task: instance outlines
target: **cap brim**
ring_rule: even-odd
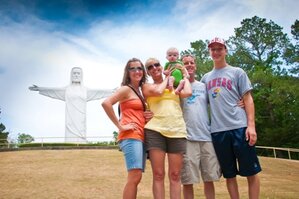
[[[220,42],[213,42],[209,44],[208,43],[208,47],[209,47],[214,44],[220,44],[226,47],[226,45]]]

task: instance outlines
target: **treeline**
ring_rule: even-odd
[[[299,68],[299,22],[297,19],[290,28],[291,32],[291,37],[282,31],[284,29],[272,21],[267,21],[266,19],[255,16],[254,17],[245,19],[241,22],[241,26],[234,29],[234,34],[227,39],[228,52],[227,61],[230,65],[243,68],[248,74],[254,88],[253,93],[255,104],[256,127],[258,135],[258,140],[257,145],[284,147],[299,148],[299,130],[298,126],[299,114],[299,78],[298,74]],[[182,54],[190,53],[196,56],[197,72],[199,81],[203,74],[211,70],[213,65],[208,52],[208,41],[198,40],[191,43],[191,48],[182,52]]]

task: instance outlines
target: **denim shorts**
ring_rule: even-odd
[[[223,174],[224,178],[232,178],[237,175],[244,176],[251,176],[256,174],[261,171],[261,167],[255,150],[255,146],[250,146],[246,140],[245,134],[246,128],[240,128],[236,129],[227,131],[212,133],[212,139],[216,154],[218,158]]]
[[[134,169],[141,169],[143,172],[145,168],[145,163],[146,159],[145,152],[144,144],[142,141],[134,139],[124,139],[126,140],[122,140],[119,142],[119,146],[124,155],[125,160],[127,169],[127,171]]]

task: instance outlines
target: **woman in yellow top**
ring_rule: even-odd
[[[183,161],[183,154],[186,149],[186,126],[183,117],[179,97],[183,98],[191,96],[192,92],[191,85],[187,77],[187,71],[182,67],[182,73],[184,74],[185,86],[179,95],[175,95],[174,91],[170,91],[166,88],[169,76],[167,76],[163,80],[163,69],[158,60],[154,58],[151,58],[146,61],[145,65],[148,73],[153,78],[153,83],[145,83],[142,87],[143,94],[146,99],[148,107],[153,113],[153,117],[145,126],[145,141],[146,149],[149,153],[153,175],[153,194],[155,199],[165,198],[165,189],[164,185],[165,171],[165,158],[167,153],[168,159],[168,174],[170,185],[170,199],[181,198],[181,191],[180,174]]]
[[[140,86],[144,84],[146,80],[146,72],[144,66],[140,60],[135,58],[133,58],[128,61],[124,70],[122,85],[119,89],[102,103],[103,108],[110,119],[119,130],[118,142],[125,158],[128,175],[126,184],[123,191],[123,199],[135,199],[137,195],[137,187],[142,177],[142,173],[144,170],[145,164],[144,133],[144,127],[146,120],[144,116],[145,107],[140,94]],[[119,101],[121,113],[120,119],[119,121],[113,109],[113,105],[117,103]]]

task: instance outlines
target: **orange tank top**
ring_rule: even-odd
[[[119,132],[118,139],[118,141],[125,139],[135,139],[139,140],[144,141],[144,133],[145,119],[143,113],[144,113],[143,106],[143,105],[140,99],[131,99],[120,103],[120,108],[121,112],[120,123],[123,125],[134,122],[138,127],[134,130],[130,130]]]

